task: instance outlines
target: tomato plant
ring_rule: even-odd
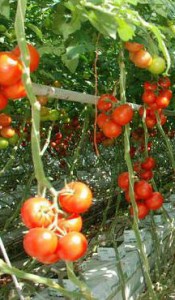
[[[21,79],[22,73],[22,65],[20,61],[15,55],[10,52],[0,52],[0,84],[6,86],[12,85],[16,83],[17,81]]]
[[[161,208],[161,207],[163,204],[164,199],[163,198],[162,194],[158,192],[153,192],[151,196],[145,200],[145,203],[147,207],[151,210],[156,210],[160,208]]]
[[[108,111],[112,108],[113,104],[117,103],[118,101],[116,97],[110,94],[104,94],[100,96],[97,103],[97,108],[101,111]]]
[[[5,109],[8,104],[8,100],[7,97],[6,97],[2,94],[0,94],[0,110],[1,110]]]
[[[5,86],[1,88],[3,94],[9,99],[15,99],[13,100],[17,99],[22,98],[26,96],[26,93],[25,88],[21,80],[18,81],[14,84],[9,86]]]
[[[152,61],[152,58],[149,52],[145,50],[142,49],[132,55],[132,61],[135,65],[136,66],[140,68],[147,68],[151,65]]]
[[[39,53],[35,47],[31,44],[27,44],[28,49],[30,58],[30,71],[32,72],[36,71],[36,70],[38,67],[40,59],[40,57]],[[12,52],[14,56],[20,57],[20,50],[18,46],[16,46],[13,50]]]
[[[149,213],[149,208],[143,203],[139,203],[138,201],[137,205],[138,213],[138,218],[140,219],[144,219]],[[130,213],[132,217],[134,214],[133,207],[130,207]]]
[[[124,104],[119,106],[115,109],[114,110],[112,114],[112,120],[116,123],[121,126],[123,126],[127,124],[132,120],[133,116],[133,111],[132,107],[128,104]]]
[[[122,132],[122,127],[115,122],[111,120],[109,120],[105,122],[102,129],[105,136],[109,138],[117,138]]]
[[[118,185],[121,189],[126,190],[129,188],[129,173],[127,172],[122,172],[124,173],[119,174],[117,182],[118,182]]]
[[[164,71],[166,67],[166,65],[165,60],[161,57],[157,56],[159,57],[154,57],[152,60],[151,64],[148,67],[148,69],[151,73],[156,74],[162,74]]]
[[[143,180],[139,180],[141,181],[137,181],[134,186],[134,190],[137,195],[140,199],[144,200],[148,198],[152,195],[153,191],[151,184],[147,183],[147,181]]]
[[[81,231],[83,222],[82,221],[82,217],[80,215],[76,214],[73,214],[67,217],[68,218],[60,216],[58,218],[58,227],[61,229],[67,231],[65,232],[69,232],[74,231],[79,232]],[[58,231],[59,233],[59,228]]]

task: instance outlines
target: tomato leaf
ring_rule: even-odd
[[[118,29],[118,33],[120,37],[123,41],[127,41],[133,38],[134,34],[134,27],[130,25],[123,20],[122,19],[118,19],[118,23],[119,25]]]
[[[77,55],[78,56],[74,59],[68,59],[67,54],[63,54],[61,57],[61,59],[64,64],[70,71],[70,72],[74,73],[78,65],[79,61],[79,56]]]
[[[42,40],[43,38],[43,36],[41,30],[35,25],[31,23],[28,23],[27,26],[29,28],[36,34],[38,38]]]
[[[9,19],[10,15],[10,9],[9,0],[0,0],[0,14]]]

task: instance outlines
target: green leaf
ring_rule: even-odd
[[[36,34],[38,38],[42,40],[43,38],[43,36],[41,30],[35,25],[31,23],[28,23],[27,26],[29,28]]]
[[[9,0],[0,0],[0,14],[9,19],[10,15],[10,7]]]
[[[61,58],[63,63],[70,71],[70,72],[74,73],[78,65],[79,61],[79,57],[78,57],[74,59],[68,59],[67,54],[63,54]]]
[[[94,27],[105,36],[109,36],[114,39],[116,39],[117,24],[116,21],[115,16],[111,16],[110,14],[104,12],[92,11],[88,11],[87,14],[89,20]]]
[[[127,41],[133,38],[134,34],[134,27],[130,25],[123,20],[122,19],[118,19],[118,24],[119,26],[117,30],[120,37],[123,41]]]

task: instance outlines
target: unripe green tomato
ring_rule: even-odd
[[[40,115],[41,117],[48,116],[50,112],[50,109],[48,107],[44,106],[42,106],[40,111]]]
[[[16,133],[13,137],[9,138],[8,141],[10,145],[15,146],[17,143],[19,139],[19,137],[17,133]]]
[[[2,137],[0,137],[0,150],[7,149],[9,145],[9,144],[8,140]]]
[[[156,75],[163,73],[166,67],[166,64],[164,58],[160,57],[154,57],[151,64],[147,69],[153,74],[158,74]]]
[[[7,29],[6,28],[2,23],[0,26],[0,33],[2,33],[6,32]]]
[[[54,109],[52,109],[51,111],[50,109],[49,116],[49,120],[51,121],[55,121],[59,119],[60,114],[58,110]]]
[[[42,122],[46,121],[50,121],[49,116],[50,115],[46,115],[44,116],[40,116],[40,121]]]

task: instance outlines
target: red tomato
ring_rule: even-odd
[[[129,188],[129,173],[127,172],[122,172],[124,173],[119,174],[117,182],[118,182],[118,185],[121,189],[126,190]]]
[[[141,165],[142,168],[146,170],[149,170],[155,168],[156,162],[154,158],[150,156],[151,157],[147,157],[143,162]]]
[[[144,82],[144,89],[147,90],[152,91],[156,91],[157,89],[157,83]]]
[[[7,127],[3,127],[0,131],[1,136],[5,138],[11,138],[15,135],[15,131],[12,127],[8,126]]]
[[[5,127],[10,125],[12,121],[11,117],[8,115],[4,113],[1,113],[0,116],[0,126]]]
[[[33,72],[37,69],[39,64],[40,58],[39,52],[37,50],[33,45],[29,44],[27,44],[29,52],[30,60],[30,71]],[[19,46],[16,46],[14,50],[12,51],[15,56],[20,57],[20,51]]]
[[[145,203],[147,207],[151,210],[156,210],[160,208],[163,204],[164,199],[163,198],[162,194],[158,192],[154,192],[150,197],[145,200]]]
[[[147,90],[143,93],[142,97],[142,101],[147,104],[149,105],[150,104],[154,103],[156,100],[156,96],[153,91],[149,90]]]
[[[132,60],[137,67],[142,68],[146,68],[150,66],[152,62],[152,58],[149,52],[146,51],[142,49],[140,50],[133,55]]]
[[[139,177],[144,180],[148,181],[153,178],[153,174],[152,170],[144,170],[140,172]]]
[[[1,110],[5,109],[8,104],[8,100],[7,97],[6,97],[2,94],[0,94],[0,110]]]
[[[66,218],[62,217],[59,217],[58,220],[58,226],[61,230],[65,230],[67,232],[71,232],[73,231],[80,232],[82,228],[82,217],[80,215],[76,214],[73,214]],[[59,232],[59,228],[57,231]]]
[[[21,79],[22,73],[22,65],[20,61],[15,55],[10,52],[0,52],[0,84],[6,86],[12,85],[16,83],[17,81]]]
[[[69,261],[75,261],[81,257],[85,254],[87,250],[88,244],[87,240],[83,234],[78,232],[71,232],[59,239],[57,248],[57,252],[56,252],[62,260]]]
[[[169,78],[167,77],[161,77],[158,82],[158,84],[161,88],[166,89],[170,87],[171,86],[171,82]]]
[[[121,126],[123,126],[129,123],[132,119],[133,115],[133,111],[132,107],[128,104],[124,104],[119,106],[115,109],[114,110],[112,114],[112,120],[117,124]]]
[[[140,199],[144,200],[148,198],[152,195],[153,191],[151,184],[150,184],[144,180],[139,180],[141,181],[136,182],[134,186],[134,190],[137,195]]]
[[[92,193],[89,187],[85,184],[81,182],[73,182],[66,184],[66,186],[61,190],[59,195],[58,198],[60,204],[63,210],[69,213],[77,213],[77,214],[85,212],[89,209],[92,204]]]
[[[104,94],[100,96],[97,103],[97,108],[102,111],[109,111],[112,107],[114,103],[118,102],[118,99],[114,96],[110,94]]]
[[[158,95],[156,101],[156,105],[157,103],[158,108],[165,108],[169,105],[170,101],[171,100],[166,97],[168,96]]]
[[[26,93],[25,88],[21,80],[19,80],[19,81],[12,85],[4,87],[2,87],[2,92],[7,98],[14,99],[18,99],[22,98],[26,96]]]
[[[126,49],[130,52],[136,52],[143,48],[145,46],[141,44],[136,42],[125,42],[124,46],[125,46]]]
[[[149,214],[149,210],[147,206],[143,203],[137,203],[138,213],[138,217],[139,219],[143,219]],[[130,207],[130,213],[132,217],[134,214],[133,207]]]
[[[24,236],[23,245],[23,246],[27,254],[33,257],[43,257],[49,256],[55,253],[56,249],[57,249],[58,241],[57,235],[53,232],[45,228],[33,228],[29,230],[29,232]]]
[[[106,137],[111,138],[115,138],[119,136],[122,132],[122,127],[114,122],[115,121],[109,120],[105,122],[103,126],[103,132]]]
[[[148,117],[145,118],[145,121],[147,128],[153,128],[157,123],[156,119],[148,116]]]
[[[60,259],[59,255],[54,253],[48,256],[40,256],[35,258],[40,262],[44,264],[52,264],[58,262]]]
[[[98,127],[102,129],[105,122],[109,120],[109,116],[104,113],[100,113],[99,115],[98,113],[97,119],[97,123]]]
[[[162,112],[160,115],[160,122],[162,126],[166,123],[167,119],[167,115],[166,117]]]
[[[170,101],[172,97],[173,94],[172,91],[173,90],[167,89],[163,90],[159,93],[159,96],[165,97],[169,99]]]
[[[22,220],[26,227],[30,228],[41,227],[48,227],[52,222],[54,218],[54,213],[51,207],[52,205],[52,203],[48,200],[44,198],[40,197],[36,197],[34,198],[30,198],[23,203],[21,210],[21,214]]]

